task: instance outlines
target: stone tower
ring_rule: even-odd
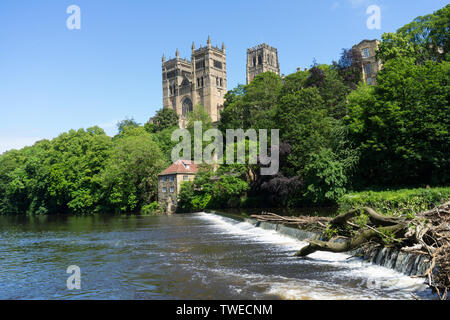
[[[247,84],[249,84],[258,74],[270,71],[280,75],[280,69],[279,64],[278,53],[277,49],[264,43],[247,50]]]
[[[224,43],[221,48],[211,45],[211,40],[208,36],[206,47],[199,47],[197,50],[193,42],[191,52],[191,60],[184,59],[180,58],[178,49],[177,49],[175,58],[167,61],[163,55],[162,61],[162,70],[163,108],[171,108],[176,111],[180,118],[180,127],[183,128],[187,125],[187,113],[193,110],[193,106],[197,104],[201,104],[209,114],[213,122],[217,122],[220,116],[219,112],[223,105],[224,101],[224,96],[227,90],[226,59],[226,52]]]

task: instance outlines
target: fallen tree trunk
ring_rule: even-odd
[[[450,288],[450,202],[447,202],[431,210],[416,214],[415,218],[411,220],[400,217],[390,217],[379,214],[374,210],[366,207],[349,211],[338,216],[331,220],[328,225],[339,232],[347,235],[359,230],[357,234],[342,242],[311,240],[308,245],[297,252],[296,256],[304,257],[317,251],[340,252],[347,252],[359,248],[364,244],[375,241],[381,243],[388,237],[396,242],[406,251],[420,252],[430,257],[431,266],[422,277],[428,278],[428,283],[437,293],[441,299],[446,299]],[[368,215],[371,225],[365,224],[356,224],[350,220],[359,216],[363,212]],[[350,232],[347,230],[349,226],[354,229]],[[374,228],[378,226],[383,227],[381,230]]]
[[[379,230],[373,229],[366,229],[355,236],[347,240],[342,242],[311,240],[308,245],[304,247],[295,254],[297,256],[303,257],[313,253],[317,251],[325,251],[337,253],[347,252],[358,248],[362,245],[370,241],[379,241],[383,238]],[[404,223],[400,223],[393,226],[389,226],[384,228],[384,230],[397,236],[401,236],[405,233],[407,229],[407,225]]]

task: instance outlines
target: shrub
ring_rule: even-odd
[[[158,201],[157,203],[156,201],[149,204],[142,206],[141,210],[141,214],[144,215],[152,215],[156,214],[159,210],[160,209],[159,206]]]
[[[350,193],[341,197],[338,201],[340,211],[346,211],[352,208],[356,208],[366,206],[374,209],[383,214],[396,215],[406,215],[410,216],[429,209],[446,201],[450,198],[450,187],[439,187],[435,188],[429,188],[407,189],[375,192],[371,191]]]

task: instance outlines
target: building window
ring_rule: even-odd
[[[364,48],[362,51],[362,56],[363,58],[367,58],[370,57],[370,49],[368,48]]]
[[[205,61],[203,60],[196,62],[196,69],[201,69],[205,68]]]
[[[173,182],[174,180],[174,176],[170,176],[169,179],[170,182]]]
[[[193,111],[193,105],[191,99],[188,97],[187,97],[183,100],[182,105],[182,112],[183,116],[186,116],[188,113]]]
[[[256,57],[253,57],[253,65],[255,68],[256,64]]]
[[[222,88],[223,84],[223,80],[224,79],[220,78],[220,85]]]
[[[213,63],[214,67],[218,69],[222,69],[222,62],[215,60],[213,60]]]
[[[371,64],[367,64],[363,67],[365,68],[365,72],[368,76],[369,75],[372,73],[372,66]]]
[[[260,54],[258,57],[258,64],[261,65],[262,65],[262,57]]]
[[[367,83],[368,85],[372,85],[373,83],[373,81],[371,77],[367,78]]]
[[[161,181],[164,181],[162,182],[166,181],[166,176],[162,176],[164,177],[161,177]]]
[[[186,174],[184,177],[183,175],[183,180],[186,181],[190,180],[189,179],[189,178]]]
[[[205,78],[201,77],[201,87],[205,86],[204,85],[204,79]]]
[[[171,71],[167,73],[167,77],[168,79],[173,78],[176,76],[176,71],[174,70],[172,71]]]
[[[174,192],[174,188],[172,185],[170,188],[170,192],[173,193]]]
[[[167,192],[167,188],[165,187],[163,187],[162,190],[163,193],[166,193]]]

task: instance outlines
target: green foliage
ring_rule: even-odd
[[[177,114],[173,109],[167,108],[162,108],[156,112],[156,115],[149,122],[145,124],[145,129],[150,133],[154,133],[173,128],[178,126],[179,118]]]
[[[194,106],[193,111],[187,114],[188,122],[186,127],[190,130],[193,130],[194,126],[194,123],[198,121],[202,123],[202,127],[204,131],[208,130],[208,129],[212,128],[212,122],[211,118],[203,106],[198,104]]]
[[[141,127],[129,131],[117,139],[111,156],[102,175],[103,186],[106,203],[106,207],[115,212],[133,212],[137,210],[144,204],[149,203],[156,199],[157,193],[157,175],[168,165],[159,147],[155,142],[150,134]]]
[[[213,183],[211,190],[211,201],[213,201],[216,207],[224,207],[229,206],[234,207],[239,206],[240,202],[240,197],[247,191],[249,187],[247,182],[233,175],[229,174],[224,174],[218,178],[217,182]]]
[[[394,232],[393,231],[383,227],[378,227],[377,230],[378,230],[381,237],[382,242],[383,240],[384,245],[390,245],[396,242],[401,242],[401,240],[396,238],[396,236]]]
[[[140,126],[140,124],[136,122],[133,118],[127,118],[124,120],[120,121],[117,123],[117,127],[119,134],[122,133],[123,130],[127,128],[135,128]]]
[[[449,27],[450,25],[450,5],[448,5],[432,14],[418,17],[408,24],[399,29],[396,33],[387,33],[383,35],[377,54],[378,58],[385,62],[391,59],[400,58],[412,58],[415,63],[422,64],[429,60],[437,62],[449,61],[450,39]]]
[[[360,214],[356,217],[353,219],[353,223],[357,225],[361,228],[364,228],[369,222],[369,215],[364,212],[360,212]],[[362,211],[361,209],[360,211]]]
[[[178,143],[171,140],[171,136],[173,131],[178,129],[178,127],[173,127],[171,128],[167,128],[155,133],[151,135],[155,143],[158,144],[159,148],[160,148],[164,158],[167,163],[171,163],[171,154],[172,150]]]
[[[450,96],[449,82],[450,78],[450,66],[447,61],[439,64],[429,61],[422,65],[417,65],[412,59],[398,58],[388,61],[383,69],[378,75],[376,88],[368,89],[363,86],[349,96],[349,111],[348,124],[354,140],[361,148],[361,163],[359,173],[359,179],[365,184],[388,185],[447,184],[450,180],[450,149],[446,146],[450,145],[450,108],[449,104]]]
[[[156,193],[157,174],[169,164],[153,136],[145,131],[143,127],[129,125],[123,127],[119,135],[112,139],[99,127],[69,131],[50,141],[46,140],[37,142],[34,146],[8,152],[0,156],[0,214],[51,214],[64,213],[87,214],[95,212],[138,212],[142,206],[156,200]]]
[[[305,181],[306,189],[305,196],[310,199],[314,203],[333,203],[346,193],[346,188],[347,180],[346,169],[341,161],[339,161],[331,149],[323,149],[316,153],[312,154],[309,162],[305,169]]]
[[[338,201],[340,211],[346,211],[352,208],[369,207],[373,208],[381,213],[391,215],[406,215],[410,217],[416,213],[425,211],[431,209],[440,204],[450,199],[450,186],[443,188],[428,188],[406,189],[387,191],[379,191],[351,192],[341,197]]]
[[[241,205],[241,198],[249,188],[248,183],[236,175],[232,172],[226,172],[222,167],[221,172],[213,172],[212,168],[207,166],[203,166],[199,170],[193,182],[182,182],[178,197],[179,203],[179,209],[181,212],[200,211],[208,208],[237,207]]]
[[[202,193],[203,194],[196,194],[192,199],[190,205],[191,203],[191,210],[196,211],[200,211],[205,209],[209,207],[212,196],[210,194],[206,194]]]
[[[339,230],[328,226],[323,232],[322,234],[325,238],[329,240],[339,235]]]
[[[191,202],[193,199],[195,195],[194,190],[194,183],[190,181],[183,181],[180,186],[180,190],[178,193],[178,208],[180,212],[189,212],[193,211],[193,207]]]
[[[144,215],[153,215],[157,213],[160,209],[158,204],[159,203],[155,201],[149,204],[143,205],[141,209],[141,214]]]
[[[256,129],[266,129],[272,127],[273,112],[278,100],[283,85],[280,77],[274,73],[270,72],[266,72],[256,76],[251,83],[246,86],[240,86],[226,96],[225,108],[221,114],[221,120],[219,126],[220,130],[229,129],[236,129],[240,128],[245,129],[251,128]]]

